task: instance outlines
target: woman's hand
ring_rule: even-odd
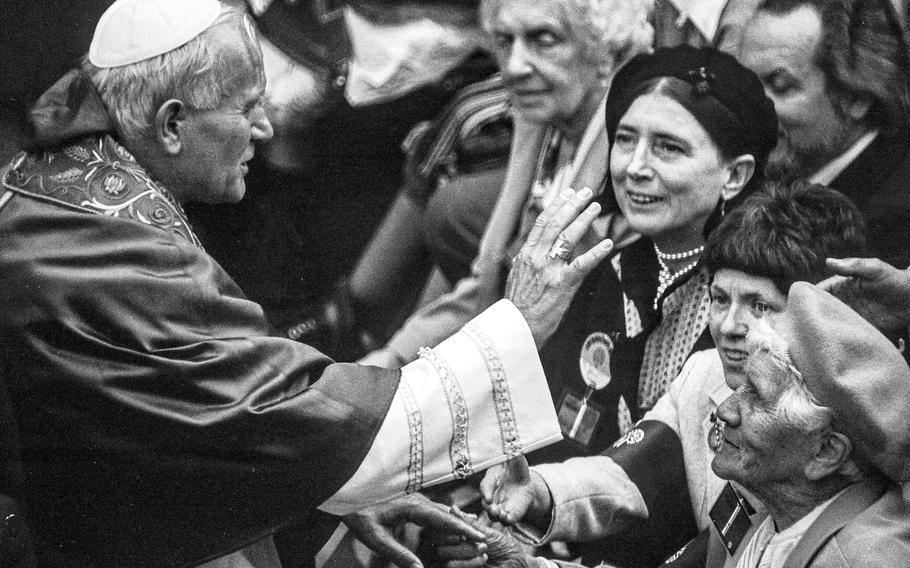
[[[555,330],[586,275],[605,258],[614,245],[609,239],[599,242],[587,250],[577,250],[580,241],[600,212],[600,204],[588,203],[594,194],[590,189],[586,188],[576,193],[569,188],[554,199],[537,219],[523,247],[515,259],[506,284],[506,296],[525,317],[538,349]]]
[[[489,469],[481,483],[482,506],[492,519],[507,525],[513,524],[523,519],[544,529],[548,526],[552,507],[552,502],[549,490],[542,478],[535,473],[530,472],[526,458],[521,455]]]

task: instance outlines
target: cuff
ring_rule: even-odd
[[[506,299],[492,306],[434,349],[422,349],[420,359],[403,368],[400,386],[374,443],[354,477],[319,509],[342,516],[370,504],[418,491],[424,487],[466,477],[521,454],[525,454],[563,439],[551,398],[530,331],[519,311]]]
[[[454,289],[419,310],[407,320],[388,342],[387,346],[402,362],[411,362],[417,358],[421,347],[436,345],[456,332],[470,320],[481,312],[479,308],[478,284],[477,277],[469,276],[457,282]]]
[[[562,463],[537,465],[532,469],[542,477],[550,490],[553,506],[551,521],[547,531],[535,541],[537,545],[556,540],[562,540],[571,542],[590,540],[606,536],[628,524],[630,518],[648,518],[647,508],[637,487],[630,479],[624,470],[610,458],[605,456],[590,456],[570,459]],[[525,530],[525,535],[531,534]]]

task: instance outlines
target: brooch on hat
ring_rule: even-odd
[[[711,93],[711,84],[717,78],[714,74],[707,71],[706,67],[702,66],[698,68],[688,71],[689,80],[693,85],[695,92],[699,95],[706,95]]]

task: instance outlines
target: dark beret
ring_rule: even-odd
[[[612,81],[606,104],[606,127],[611,145],[619,121],[634,101],[654,79],[665,77],[676,78],[691,86],[691,92],[680,99],[673,97],[696,118],[723,152],[730,155],[752,154],[759,168],[763,166],[768,154],[776,146],[778,125],[773,103],[766,95],[759,78],[730,55],[711,47],[699,48],[684,45],[658,49],[652,53],[637,55],[621,68]]]

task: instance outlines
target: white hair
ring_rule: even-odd
[[[655,0],[562,0],[564,22],[571,31],[575,39],[585,46],[584,55],[588,61],[605,67],[614,71],[637,54],[648,51],[652,47],[654,31],[649,19]],[[482,25],[489,31],[491,22],[502,6],[504,0],[480,0],[480,16]]]
[[[169,52],[131,64],[109,68],[98,68],[84,58],[81,68],[98,92],[108,112],[122,134],[128,137],[138,137],[146,134],[160,105],[170,98],[177,98],[193,109],[211,109],[217,106],[224,94],[225,85],[236,71],[235,62],[219,53],[212,30],[221,24],[237,22],[246,42],[256,46],[255,32],[249,19],[244,13],[224,5],[220,15],[208,29],[185,44]]]
[[[746,371],[747,375],[751,377],[758,375],[774,383],[776,394],[774,408],[783,425],[794,427],[806,433],[818,432],[831,426],[833,421],[833,414],[830,408],[822,405],[808,388],[802,374],[794,365],[783,340],[778,336],[764,333],[757,341],[757,345],[750,354]]]

